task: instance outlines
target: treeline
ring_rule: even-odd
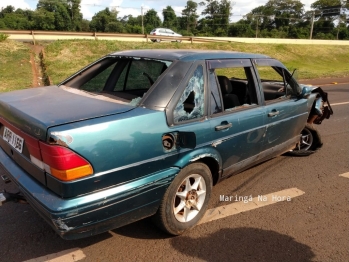
[[[0,10],[0,29],[15,30],[46,30],[69,31],[89,31],[123,33],[148,33],[155,27],[165,27],[187,36],[216,36],[282,38],[309,38],[311,33],[314,39],[349,39],[349,29],[348,20],[345,12],[349,10],[349,2],[340,0],[316,0],[311,5],[312,11],[304,11],[304,4],[297,0],[270,0],[265,4],[255,8],[236,23],[230,22],[230,18],[233,13],[233,3],[229,0],[206,0],[199,3],[189,0],[179,16],[177,16],[173,8],[169,6],[162,10],[163,22],[154,9],[147,10],[143,15],[135,17],[131,15],[119,17],[116,9],[105,8],[94,15],[91,21],[84,19],[81,10],[81,0],[39,0],[35,11],[29,10],[15,9],[12,5]],[[203,6],[203,11],[198,13],[198,6]],[[313,31],[311,29],[313,23]]]

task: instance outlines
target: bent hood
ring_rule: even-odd
[[[96,98],[69,92],[56,86],[47,86],[49,87],[35,88],[0,94],[0,116],[28,134],[42,140],[46,140],[46,132],[49,127],[56,126],[77,121],[115,114],[122,113],[133,109],[134,107],[126,104],[118,103],[97,99]]]

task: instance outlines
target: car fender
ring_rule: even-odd
[[[307,123],[310,124],[321,124],[322,120],[326,118],[328,120],[333,113],[333,112],[328,99],[328,94],[321,89],[321,87],[312,87],[303,85],[302,88],[302,92],[301,96],[308,99],[308,114],[309,114]]]
[[[191,151],[185,154],[182,154],[181,156],[175,164],[175,166],[181,168],[181,169],[190,164],[197,161],[201,161],[205,159],[210,158],[214,160],[218,165],[218,170],[221,170],[222,166],[222,160],[220,155],[217,150],[213,147],[201,147],[203,148],[198,148]]]

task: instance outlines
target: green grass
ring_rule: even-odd
[[[9,36],[9,35],[1,33],[0,34],[0,42],[5,41]]]
[[[109,53],[116,51],[135,49],[190,49],[223,50],[236,51],[265,54],[278,59],[288,67],[291,72],[294,68],[298,68],[298,79],[308,79],[328,77],[340,77],[349,76],[349,46],[332,46],[277,44],[258,44],[236,43],[172,43],[166,42],[158,43],[110,41],[98,40],[99,41],[87,40],[68,40],[64,41],[56,41],[49,43],[44,43],[46,57],[45,59],[46,71],[54,84],[59,83],[72,74],[95,60]],[[5,91],[28,87],[31,85],[32,75],[29,61],[30,55],[29,48],[23,44],[7,40],[0,43],[0,78],[1,82],[0,87],[0,91]]]
[[[105,41],[101,40],[96,41],[92,40],[91,41],[87,40],[83,41],[79,40],[69,40],[67,41],[56,41],[45,46],[46,59],[45,60],[48,74],[53,82],[56,84],[62,81],[67,77],[97,59],[111,52],[134,49],[143,49],[166,48],[180,48],[182,44],[176,43],[163,43],[159,44],[140,42]]]
[[[284,44],[256,44],[234,43],[200,43],[195,44],[185,43],[156,43],[134,42],[100,41],[57,41],[50,44],[45,48],[46,52],[47,73],[51,78],[54,83],[58,83],[70,75],[96,59],[111,52],[116,51],[134,49],[152,49],[156,48],[165,49],[171,48],[176,49],[204,49],[236,51],[265,54],[278,59],[288,67],[291,71],[296,68],[298,69],[298,75],[299,79],[307,79],[327,77],[340,77],[349,76],[349,46],[288,45]]]
[[[22,43],[21,43],[8,40],[0,42],[0,92],[3,92],[31,87],[32,83],[32,72],[30,60],[30,48],[26,45]]]

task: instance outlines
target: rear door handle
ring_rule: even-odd
[[[232,123],[227,123],[225,124],[216,126],[215,129],[217,131],[219,131],[227,129],[231,127],[232,127]]]
[[[279,114],[279,111],[273,110],[273,111],[268,113],[268,117],[273,117]]]

